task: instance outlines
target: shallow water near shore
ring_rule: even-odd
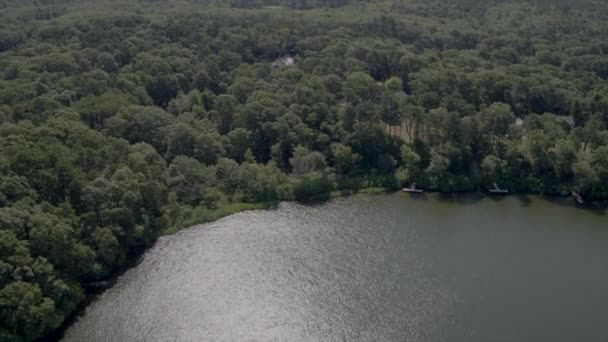
[[[119,277],[115,285],[100,295],[65,333],[64,341],[461,341],[604,341],[608,336],[608,290],[608,213],[604,209],[586,210],[573,207],[567,199],[547,200],[532,196],[485,197],[474,194],[451,195],[394,193],[387,195],[359,195],[313,206],[283,203],[276,209],[238,213],[213,223],[193,227],[160,239],[142,258],[139,264]]]

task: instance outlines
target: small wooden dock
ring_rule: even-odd
[[[421,193],[424,191],[416,188],[416,183],[412,183],[410,187],[408,187],[401,189],[405,192],[414,193]]]
[[[572,191],[571,194],[574,199],[580,204],[584,204],[584,201],[581,195],[578,193],[574,191]]]
[[[494,183],[492,188],[488,190],[490,192],[488,193],[497,194],[505,194],[509,193],[509,190],[505,189],[501,189],[496,183]]]

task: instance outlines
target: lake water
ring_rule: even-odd
[[[64,341],[430,341],[589,341],[608,341],[608,217],[605,211],[590,211],[533,197],[480,198],[474,195],[442,196],[432,194],[416,197],[403,193],[387,195],[350,197],[314,207],[285,202],[274,210],[246,212],[162,238],[144,255],[139,264],[120,277],[115,285],[97,298],[65,333]]]

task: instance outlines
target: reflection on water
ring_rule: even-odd
[[[162,238],[143,258],[140,264],[123,275],[116,284],[87,308],[83,316],[66,332],[65,341],[472,341],[598,341],[608,337],[608,325],[604,324],[608,313],[608,221],[605,216],[531,197],[525,203],[513,196],[496,199],[475,197],[426,195],[422,199],[399,193],[385,196],[356,196],[320,206],[306,206],[285,202],[277,210],[246,212]]]

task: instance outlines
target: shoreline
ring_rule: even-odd
[[[576,208],[589,211],[608,210],[608,200],[589,200],[582,204],[578,203],[571,195],[549,194],[543,194],[527,192],[515,192],[492,194],[484,191],[474,190],[445,192],[437,191],[425,191],[421,193],[407,193],[399,189],[384,187],[366,187],[357,190],[349,191],[331,191],[328,200],[305,203],[301,203],[305,205],[320,204],[339,198],[344,198],[355,195],[377,195],[402,192],[423,201],[426,194],[431,194],[439,196],[470,195],[476,195],[480,198],[486,198],[497,200],[508,197],[522,197],[535,196],[559,205],[566,205]],[[62,323],[59,327],[36,341],[41,342],[51,342],[60,341],[69,327],[76,322],[79,317],[94,300],[114,285],[121,275],[138,265],[145,253],[156,244],[156,240],[149,246],[140,248],[127,258],[127,263],[122,267],[118,269],[109,277],[100,281],[108,282],[106,286],[90,289],[85,289],[85,298],[78,304],[76,308]],[[252,210],[268,210],[273,208],[283,201],[276,202],[244,203],[230,203],[208,211],[206,216],[201,216],[199,220],[192,218],[164,229],[159,237],[172,235],[182,230],[195,226],[210,223],[231,215]],[[564,200],[569,198],[572,200],[568,203],[557,203],[556,199]]]

